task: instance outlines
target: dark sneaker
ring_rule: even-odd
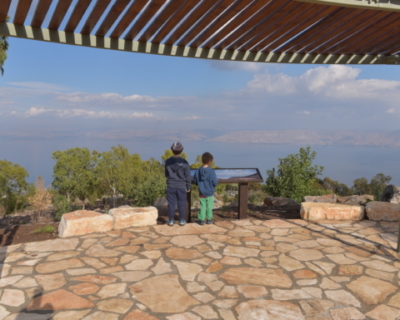
[[[199,221],[199,225],[203,226],[205,223],[204,221]]]
[[[174,225],[174,221],[173,220],[169,220],[167,223],[167,225],[172,226]]]
[[[207,220],[207,224],[213,224],[213,221],[211,220]]]
[[[184,226],[186,223],[186,221],[184,220],[180,220],[179,224],[180,226]]]

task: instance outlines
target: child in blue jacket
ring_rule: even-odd
[[[200,225],[204,225],[205,218],[207,220],[207,224],[213,224],[213,212],[214,198],[215,188],[218,184],[217,178],[214,170],[210,167],[213,160],[213,156],[209,152],[205,152],[202,156],[202,160],[203,166],[199,168],[196,172],[194,176],[194,182],[199,188],[200,208],[200,212],[198,218],[200,221]]]

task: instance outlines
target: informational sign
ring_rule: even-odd
[[[250,183],[263,182],[263,179],[258,169],[256,168],[222,168],[218,169],[214,169],[219,183]],[[196,170],[191,169],[191,173],[192,181]]]

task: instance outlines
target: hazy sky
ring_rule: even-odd
[[[399,130],[400,71],[398,66],[333,66],[268,64],[212,61],[121,52],[10,38],[9,57],[6,62],[4,76],[0,78],[0,136],[54,137],[69,136],[82,136],[118,137],[130,130],[146,130],[155,134],[164,130],[180,131],[184,135],[186,131],[201,131],[219,134],[241,130],[296,129],[365,130]]]

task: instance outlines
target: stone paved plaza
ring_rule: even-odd
[[[398,222],[364,222],[322,221],[315,223],[298,220],[245,220],[218,222],[214,225],[188,224],[184,227],[160,225],[63,239],[51,240],[1,248],[3,262],[0,283],[0,319],[37,320],[48,319],[123,320],[177,320],[222,319],[226,320],[301,319],[327,320],[364,319],[391,320],[400,319],[400,264],[396,251]]]

